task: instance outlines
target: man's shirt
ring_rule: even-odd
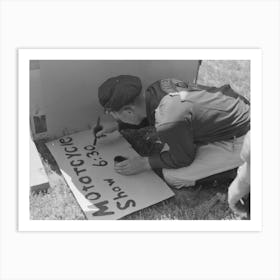
[[[178,168],[190,165],[194,159],[197,146],[212,142],[229,140],[243,135],[250,130],[250,103],[242,96],[233,91],[228,84],[219,88],[200,86],[191,87],[181,81],[173,79],[159,80],[153,84],[145,92],[147,116],[150,125],[155,125],[158,134],[161,141],[165,143],[165,147],[161,153],[149,157],[149,161],[152,168]]]

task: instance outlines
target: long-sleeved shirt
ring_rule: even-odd
[[[147,117],[150,125],[155,125],[158,134],[161,141],[166,144],[166,148],[161,153],[149,157],[149,162],[152,168],[178,168],[190,165],[195,157],[197,145],[203,145],[211,142],[227,140],[244,135],[250,128],[250,104],[244,97],[238,94],[228,85],[223,86],[219,88],[212,87],[198,86],[192,87],[181,81],[173,79],[167,79],[158,81],[148,87],[145,94]],[[179,95],[180,91],[184,93],[184,99]]]

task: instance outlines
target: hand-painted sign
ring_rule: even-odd
[[[67,136],[62,137],[54,141],[48,142],[47,146],[56,160],[68,184],[88,219],[118,219],[136,211],[154,204],[173,196],[174,194],[164,181],[151,171],[131,176],[126,176],[116,173],[114,169],[114,158],[119,155],[129,158],[138,155],[123,137],[117,132],[100,139],[97,141],[97,145],[93,145],[93,137],[91,129],[82,132]]]

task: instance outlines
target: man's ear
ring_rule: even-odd
[[[116,112],[111,111],[110,113],[111,115],[114,119],[118,119],[118,116]]]
[[[134,113],[135,111],[135,109],[133,105],[126,105],[128,106],[124,106],[122,109],[122,111],[128,114]]]

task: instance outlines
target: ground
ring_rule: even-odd
[[[136,212],[123,218],[125,219],[171,219],[202,220],[241,219],[242,217],[232,212],[229,208],[227,202],[227,190],[229,185],[233,178],[232,173],[229,176],[198,182],[196,186],[179,190],[174,190],[175,196],[169,199],[147,208]],[[43,192],[30,194],[30,218],[38,220],[45,219],[85,219],[84,215],[59,170],[54,159],[44,144],[40,141],[37,145],[49,178],[50,183],[50,187],[44,194]],[[249,61],[214,61],[203,61],[200,68],[197,83],[212,86],[219,86],[225,84],[229,84],[238,92],[250,99],[250,65]],[[144,140],[148,134],[153,133],[153,129],[149,128],[138,131],[123,131],[123,134],[127,139],[141,155],[147,155],[153,151],[160,149],[152,140],[148,141]]]

